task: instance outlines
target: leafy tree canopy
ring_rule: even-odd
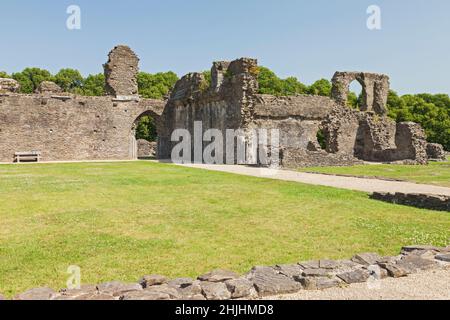
[[[84,81],[83,77],[78,70],[70,69],[62,69],[55,75],[54,80],[55,78],[55,83],[61,87],[65,92],[72,92],[76,91],[77,88],[81,88],[83,85],[83,81]]]
[[[142,97],[146,98],[161,99],[169,93],[173,88],[175,84],[178,80],[178,76],[173,72],[169,72],[152,74],[143,72],[138,73],[138,81],[139,93]]]
[[[148,141],[156,141],[157,137],[157,132],[155,123],[153,118],[149,116],[144,116],[139,119],[139,120],[138,124],[136,128],[136,139],[144,139]]]
[[[46,81],[54,81],[54,78],[49,71],[43,69],[37,68],[26,68],[21,72],[12,74],[12,78],[19,82],[21,87],[20,92],[23,93],[33,93],[37,89],[41,82]]]
[[[430,94],[405,95],[400,97],[396,92],[391,90],[388,97],[388,102],[389,116],[398,122],[409,121],[419,123],[424,128],[428,138],[428,141],[442,144],[446,150],[450,150],[450,97],[446,94],[438,94],[434,95]]]

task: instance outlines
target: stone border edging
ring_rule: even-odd
[[[411,193],[393,193],[373,192],[370,197],[371,199],[378,200],[390,203],[410,206],[425,209],[450,212],[450,196],[442,195],[425,194]]]
[[[109,282],[96,285],[84,285],[79,289],[63,289],[57,292],[49,288],[36,288],[17,295],[13,300],[210,300],[255,299],[261,297],[294,293],[304,290],[320,290],[335,287],[342,287],[354,283],[362,283],[390,277],[397,278],[424,270],[450,267],[450,246],[443,248],[431,246],[415,245],[403,247],[400,255],[391,257],[382,257],[375,253],[366,253],[358,254],[349,260],[330,260],[326,259],[302,262],[289,265],[278,265],[270,267],[255,267],[246,274],[241,276],[233,272],[224,270],[216,270],[200,276],[196,280],[189,278],[169,279],[163,276],[155,275],[144,276],[138,283],[125,283],[117,281]],[[0,300],[5,298],[0,294]]]

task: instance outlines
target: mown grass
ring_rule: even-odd
[[[380,164],[374,165],[361,165],[346,167],[325,167],[303,168],[299,170],[305,172],[313,172],[331,174],[340,174],[358,176],[362,176],[388,178],[396,179],[413,182],[448,187],[450,187],[450,161],[445,162],[430,162],[430,164],[425,166],[420,166]]]
[[[122,163],[102,163],[10,165],[0,166],[0,292],[9,296],[33,287],[50,286],[57,289],[65,286],[68,265],[81,266],[83,284],[114,280],[135,281],[142,275],[156,273],[173,277],[198,275],[216,268],[225,268],[244,273],[255,265],[271,265],[277,263],[289,263],[316,258],[347,258],[357,252],[374,251],[384,254],[397,254],[402,245],[420,243],[443,245],[449,244],[450,214],[393,205],[368,199],[367,194],[344,190],[206,171],[150,162],[126,162]]]

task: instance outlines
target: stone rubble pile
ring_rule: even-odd
[[[358,254],[349,260],[317,260],[288,265],[278,265],[270,267],[257,266],[245,275],[239,275],[233,272],[224,270],[216,270],[200,276],[196,279],[186,278],[169,279],[160,275],[148,275],[141,278],[138,283],[125,283],[116,281],[94,285],[85,285],[78,289],[63,289],[57,292],[49,288],[36,288],[17,295],[13,300],[219,300],[242,299],[256,299],[260,297],[284,294],[295,293],[301,290],[320,290],[335,287],[344,287],[353,283],[362,283],[390,277],[397,278],[425,270],[444,268],[450,268],[450,246],[443,248],[431,246],[416,245],[403,247],[400,255],[391,257],[383,257],[374,253],[366,253]],[[5,298],[0,294],[0,300]]]

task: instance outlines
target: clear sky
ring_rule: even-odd
[[[2,0],[0,6],[0,69],[10,73],[19,71],[28,66],[42,67],[54,72],[64,67],[78,68],[84,75],[101,72],[109,50],[117,44],[128,44],[141,58],[141,71],[153,72],[172,70],[180,75],[190,72],[209,69],[213,60],[230,60],[245,56],[257,58],[260,64],[269,67],[282,77],[295,76],[307,84],[321,78],[331,79],[333,72],[354,70],[386,73],[390,75],[392,88],[401,93],[450,93],[450,1],[446,0],[239,0],[62,0]],[[374,4],[381,8],[382,30],[371,31],[366,27],[367,7]],[[81,30],[66,29],[67,7],[74,4],[81,8]]]

